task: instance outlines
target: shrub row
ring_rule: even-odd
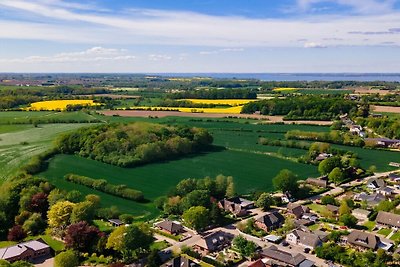
[[[112,195],[131,200],[136,201],[144,201],[144,196],[141,191],[129,188],[125,185],[115,185],[109,184],[106,180],[102,179],[95,179],[83,176],[71,174],[67,174],[64,178],[68,181],[77,184],[83,185],[90,188]]]

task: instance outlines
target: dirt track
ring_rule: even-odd
[[[381,112],[396,113],[400,113],[400,107],[386,106],[371,106],[372,110],[375,112]]]
[[[103,114],[107,116],[111,116],[115,115],[125,117],[147,117],[151,116],[156,117],[167,117],[171,116],[180,117],[210,118],[224,118],[228,117],[247,118],[251,118],[256,119],[263,120],[267,123],[273,123],[282,122],[286,124],[299,124],[322,125],[330,125],[333,123],[330,121],[305,121],[301,120],[297,121],[284,121],[282,116],[271,116],[251,114],[233,114],[211,113],[189,113],[173,111],[152,111],[130,110],[111,110],[109,111],[103,111],[99,113]]]

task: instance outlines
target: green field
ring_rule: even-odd
[[[67,112],[45,111],[10,111],[4,112],[3,110],[0,114],[0,129],[3,125],[12,124],[31,124],[36,121],[40,120],[41,121],[51,122],[51,120],[55,120],[59,121],[68,122],[72,120],[76,122],[84,122],[91,121],[97,119],[92,115],[81,111],[71,112]]]
[[[79,128],[89,124],[49,124],[41,125],[38,127],[34,127],[31,125],[0,125],[0,182],[14,175],[21,166],[29,161],[32,156],[39,154],[50,148],[55,137],[61,133]]]

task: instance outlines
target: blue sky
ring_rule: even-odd
[[[400,72],[400,0],[175,0],[98,0],[80,1],[58,0],[0,0],[0,72],[215,72]]]

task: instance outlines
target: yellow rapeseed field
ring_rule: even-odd
[[[299,88],[274,88],[273,91],[294,91],[299,90]]]
[[[208,113],[229,114],[240,114],[242,109],[242,106],[233,106],[235,107],[225,108],[191,108],[171,107],[133,107],[130,109],[137,110],[141,110],[146,109],[144,110],[161,111],[177,111],[189,113]]]
[[[228,105],[235,106],[242,105],[246,104],[250,102],[257,101],[256,99],[252,100],[253,99],[185,99],[183,100],[190,101],[193,103],[200,104],[207,104],[224,105]]]
[[[53,100],[51,101],[44,101],[36,102],[31,104],[29,110],[65,110],[68,105],[89,105],[87,106],[98,105],[92,101],[94,100]]]

